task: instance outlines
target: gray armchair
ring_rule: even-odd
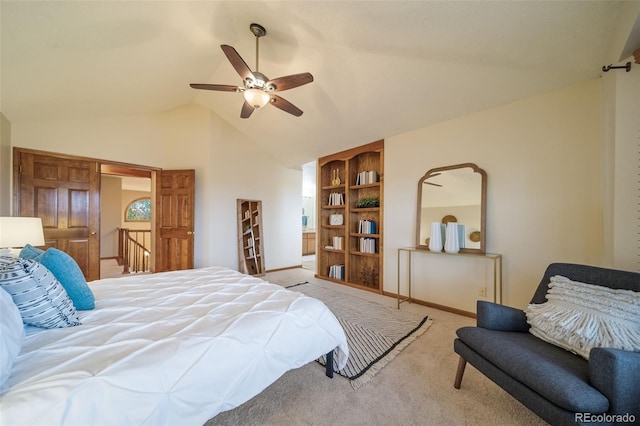
[[[597,424],[628,424],[640,421],[640,353],[608,348],[592,348],[588,360],[537,338],[530,333],[525,314],[522,310],[478,300],[477,309],[477,326],[459,328],[454,344],[454,351],[460,355],[454,386],[459,390],[467,361],[544,420],[554,425]],[[640,292],[640,273],[615,270],[583,265],[557,263],[549,265],[530,303],[544,303],[551,276],[561,275],[576,281],[619,289],[626,289]]]

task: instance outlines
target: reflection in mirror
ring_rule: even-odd
[[[423,176],[418,185],[417,245],[422,248],[428,248],[431,229],[431,223],[436,222],[444,223],[451,222],[458,222],[460,234],[460,252],[470,252],[485,253],[486,172],[471,163],[455,165],[431,169]]]

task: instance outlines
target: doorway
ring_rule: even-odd
[[[100,235],[101,239],[100,256],[100,278],[114,278],[131,273],[149,273],[151,268],[151,258],[153,253],[152,224],[151,218],[154,213],[154,205],[151,201],[152,193],[151,174],[141,173],[133,169],[121,169],[113,171],[103,165],[101,176],[101,212]]]
[[[316,272],[316,253],[318,242],[316,236],[316,211],[317,207],[316,192],[316,161],[303,164],[302,169],[302,175],[303,179],[302,186],[302,247],[302,259],[301,264],[303,268]]]

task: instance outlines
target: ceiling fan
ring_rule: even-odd
[[[242,118],[248,118],[254,110],[270,104],[286,112],[298,117],[302,115],[303,111],[275,93],[297,87],[313,81],[313,76],[308,72],[271,79],[259,72],[259,38],[266,35],[266,28],[253,22],[249,28],[256,38],[256,70],[252,71],[234,48],[228,45],[220,45],[231,64],[243,80],[243,86],[209,84],[190,84],[191,88],[217,91],[238,92],[243,94],[244,100],[240,116]]]

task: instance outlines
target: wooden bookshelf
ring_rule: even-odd
[[[316,256],[317,268],[316,277],[351,286],[382,293],[383,237],[383,190],[384,140],[372,143],[318,159],[317,176],[318,194],[318,221],[317,226],[318,250]],[[331,221],[331,215],[342,215],[343,219],[342,225]]]
[[[237,199],[238,229],[238,242],[239,264],[239,271],[249,275],[265,275],[264,262],[264,254],[262,232],[262,214],[261,201],[253,200],[247,200]]]

